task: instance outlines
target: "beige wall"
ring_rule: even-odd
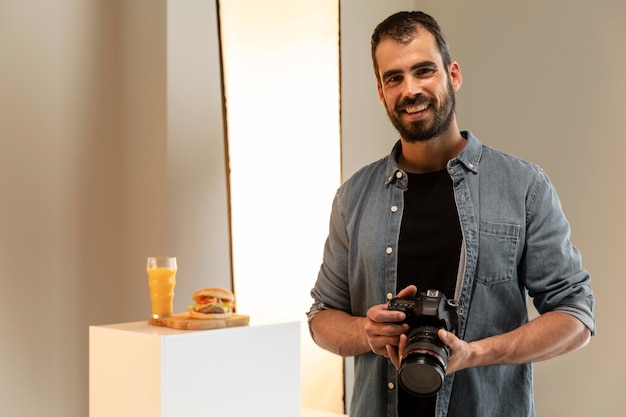
[[[3,270],[0,311],[7,320],[0,337],[0,415],[27,416],[78,417],[88,415],[88,325],[145,319],[149,306],[145,276],[145,256],[168,252],[168,192],[166,109],[166,1],[59,0],[53,1],[0,1],[0,192],[0,264]]]
[[[0,338],[0,415],[23,416],[78,417],[87,415],[87,325],[144,319],[150,301],[146,298],[143,259],[150,254],[189,249],[170,236],[172,207],[156,203],[155,195],[175,193],[168,165],[168,119],[166,31],[167,7],[166,0],[79,0],[31,1],[6,0],[0,3],[0,264],[3,270],[0,312],[4,318]],[[537,405],[539,414],[550,417],[588,415],[600,409],[605,417],[618,417],[626,406],[626,399],[620,391],[626,382],[626,362],[618,350],[624,340],[620,297],[626,292],[621,263],[626,248],[621,237],[626,234],[618,157],[626,151],[619,125],[625,115],[626,80],[622,74],[626,59],[622,41],[626,36],[622,22],[626,6],[621,0],[587,3],[564,0],[517,2],[417,1],[418,7],[433,13],[444,26],[465,77],[458,106],[461,127],[471,129],[486,143],[541,164],[553,178],[573,227],[573,238],[594,278],[599,334],[585,350],[537,366]],[[344,172],[387,152],[393,138],[346,134],[352,121],[344,111]],[[391,134],[382,108],[367,102],[360,124]],[[376,100],[373,78],[354,86],[372,92],[371,99]],[[374,16],[363,19],[365,38],[370,35]],[[378,0],[357,2],[365,14]],[[368,58],[364,67],[350,70],[372,74]],[[360,103],[344,101],[342,105],[359,107]],[[364,15],[355,12],[352,26]],[[372,149],[366,155],[358,151],[359,147]],[[210,266],[199,266],[197,270],[210,272]],[[230,272],[220,266],[218,277]]]
[[[211,286],[231,288],[231,271],[225,152],[225,132],[222,108],[222,92],[216,2],[204,0],[169,0],[167,4],[167,137],[168,217],[167,229],[169,253],[177,256],[179,265],[175,305],[175,311],[184,311],[191,300],[190,296],[198,289]]]

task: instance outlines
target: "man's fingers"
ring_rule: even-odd
[[[400,290],[402,291],[398,292],[397,297],[414,297],[417,293],[417,287],[414,285],[410,285]]]
[[[394,365],[396,369],[399,369],[400,363],[400,358],[396,349],[394,346],[387,344],[386,347],[387,352],[387,356],[391,361]]]

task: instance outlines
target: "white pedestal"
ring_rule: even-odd
[[[300,322],[260,326],[250,326],[201,331],[184,331],[148,325],[146,321],[90,327],[89,403],[90,417],[145,417],[256,416],[295,417],[300,415]]]

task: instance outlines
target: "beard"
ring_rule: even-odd
[[[390,120],[403,139],[410,143],[412,143],[429,140],[442,134],[448,129],[454,117],[455,109],[455,94],[449,81],[446,94],[439,107],[435,107],[437,103],[435,99],[425,97],[420,94],[413,97],[404,99],[392,109],[387,105],[385,106]],[[421,105],[428,104],[428,109],[434,109],[434,120],[429,118],[412,122],[403,122],[401,119],[402,109],[412,105]]]

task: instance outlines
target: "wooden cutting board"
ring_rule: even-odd
[[[205,330],[241,326],[247,326],[249,323],[249,316],[245,315],[234,314],[230,317],[225,319],[200,319],[190,318],[188,313],[178,313],[166,318],[154,319],[156,318],[150,318],[148,323],[152,325],[166,327],[183,330]]]

